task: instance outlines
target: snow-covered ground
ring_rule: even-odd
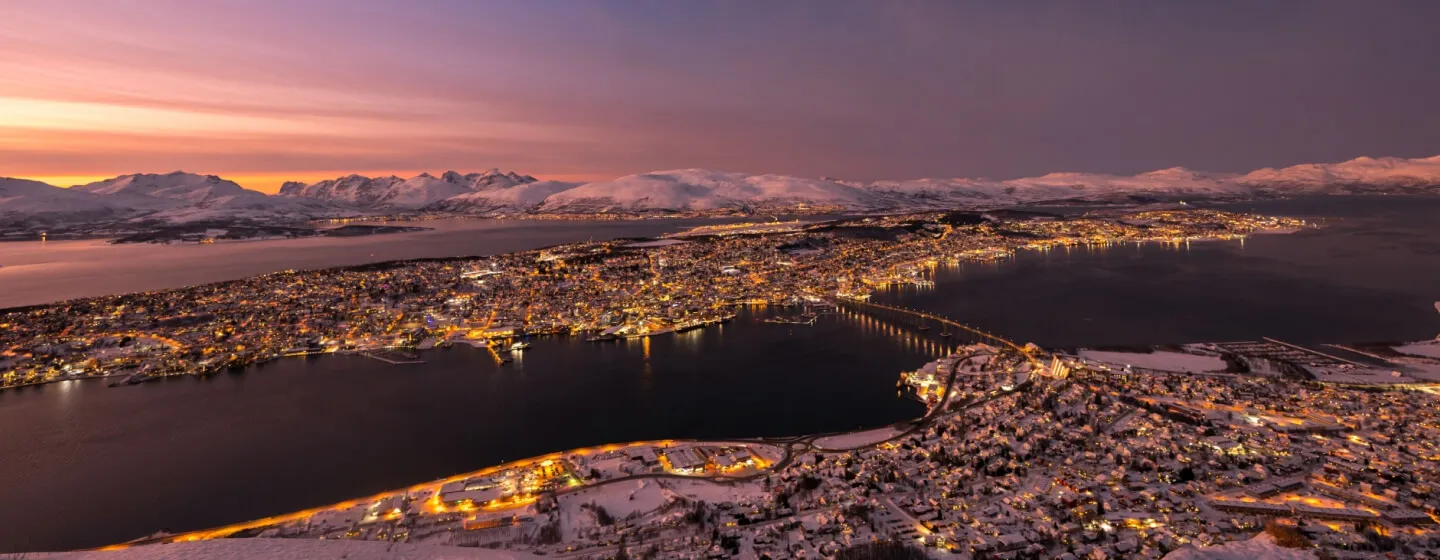
[[[729,502],[739,502],[751,499],[756,500],[761,499],[768,494],[759,482],[718,483],[701,480],[664,480],[663,485],[675,495],[714,504]]]
[[[676,239],[657,239],[657,240],[638,242],[628,244],[624,247],[631,248],[654,248],[687,243],[687,241]]]
[[[1178,352],[1158,351],[1147,353],[1114,352],[1090,350],[1079,351],[1080,356],[1088,360],[1123,366],[1127,365],[1140,368],[1178,372],[1216,372],[1225,370],[1227,366],[1223,359],[1215,356],[1204,356]]]
[[[601,507],[618,519],[633,514],[654,511],[680,497],[712,503],[733,502],[742,501],[748,498],[758,498],[766,494],[758,483],[753,482],[719,483],[703,480],[662,479],[642,479],[614,483],[563,494],[560,498],[560,504],[568,513],[584,504],[593,504]]]
[[[1216,546],[1200,548],[1187,547],[1176,550],[1164,556],[1163,560],[1309,560],[1318,558],[1314,551],[1284,548],[1277,545],[1272,537],[1263,533],[1247,541],[1234,542]]]
[[[813,443],[817,448],[824,450],[839,450],[856,448],[881,442],[899,435],[903,430],[890,426],[878,429],[824,437],[816,439]]]
[[[24,558],[40,560],[328,560],[535,560],[542,557],[522,552],[415,544],[388,543],[372,541],[249,538],[245,539],[224,539],[160,545],[141,546],[115,551],[95,551],[27,554]]]
[[[611,515],[618,519],[632,514],[653,511],[668,503],[670,496],[656,479],[639,479],[619,482],[563,494],[559,501],[568,518],[579,517],[581,506],[589,504],[604,508]]]
[[[1405,354],[1435,358],[1440,359],[1440,340],[1425,341],[1410,343],[1394,347],[1395,351]]]
[[[1317,381],[1333,383],[1368,384],[1412,383],[1421,380],[1415,377],[1406,375],[1397,371],[1372,368],[1321,368],[1313,367],[1308,369]]]

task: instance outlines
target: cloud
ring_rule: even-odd
[[[9,0],[0,8],[0,158],[4,175],[81,175],[174,169],[255,175],[351,169],[515,168],[528,173],[600,176],[669,168],[700,167],[869,179],[926,176],[1015,177],[1062,169],[1127,173],[1177,165],[1226,170],[1345,158],[1357,153],[1420,155],[1440,151],[1440,116],[1430,105],[1440,93],[1440,74],[1423,72],[1440,41],[1423,26],[1428,14],[1373,9],[1351,3],[1266,3],[1243,10],[1150,3],[985,5],[827,1],[694,3],[605,1],[580,3],[335,0],[218,3]],[[1440,7],[1424,3],[1415,9],[1440,18]]]

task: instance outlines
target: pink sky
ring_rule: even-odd
[[[1013,177],[1059,171],[1138,172],[1180,165],[1223,172],[1370,155],[1423,156],[1440,152],[1440,115],[1431,106],[1440,93],[1440,73],[1424,71],[1440,44],[1428,23],[1440,16],[1440,3],[1391,4],[1385,9],[1348,2],[1266,2],[1232,10],[1182,3],[1116,2],[1096,6],[861,2],[726,2],[369,0],[5,0],[0,12],[0,174],[70,185],[126,173],[184,171],[221,175],[252,188],[273,192],[285,180],[309,181],[352,173],[405,175],[500,168],[553,179],[586,180],[654,170],[692,167],[862,179],[962,176]]]

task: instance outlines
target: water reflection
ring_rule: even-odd
[[[593,239],[628,237],[650,237],[703,224],[726,220],[655,220],[591,222],[466,219],[430,220],[420,224],[434,231],[362,237],[297,239],[191,245],[111,245],[103,240],[12,242],[0,243],[0,307],[20,306],[84,297],[181,287],[241,278],[283,270],[345,266],[388,260],[497,254]]]
[[[936,349],[903,327],[846,313],[824,314],[814,326],[790,328],[757,322],[774,309],[743,313],[729,324],[682,333],[604,343],[585,342],[583,337],[538,337],[510,363],[498,364],[490,350],[460,346],[423,352],[424,365],[393,366],[358,356],[337,355],[276,361],[241,373],[165,380],[131,387],[108,388],[103,381],[74,382],[0,393],[0,470],[0,528],[0,551],[89,547],[132,539],[162,529],[196,529],[324,504],[551,451],[619,441],[670,438],[724,438],[792,435],[878,426],[923,414],[917,402],[893,397],[897,373],[928,362]],[[76,481],[93,480],[99,467],[110,482],[75,491]]]

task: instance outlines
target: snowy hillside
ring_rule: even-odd
[[[1416,159],[1363,157],[1343,162],[1260,169],[1243,175],[1199,172],[1177,167],[1138,174],[1054,173],[1036,177],[1010,179],[934,178],[866,183],[768,174],[757,175],[701,169],[659,171],[582,184],[547,181],[499,169],[467,174],[450,171],[437,176],[424,173],[408,178],[353,175],[311,183],[286,182],[277,195],[266,195],[215,176],[181,173],[127,175],[66,190],[31,181],[6,178],[0,188],[0,225],[113,222],[123,220],[177,222],[208,220],[289,221],[405,211],[456,213],[482,216],[524,213],[638,213],[680,211],[805,212],[866,212],[969,208],[995,208],[1027,204],[1083,202],[1114,203],[1191,200],[1221,200],[1306,194],[1440,194],[1440,156]]]
[[[404,180],[395,176],[373,178],[355,175],[308,184],[293,182],[284,183],[279,192],[279,197],[312,199],[374,209],[416,209],[448,199],[487,189],[500,189],[537,181],[534,177],[492,170],[481,173],[461,174],[450,170],[438,177],[425,173]]]
[[[777,175],[749,175],[699,169],[687,169],[631,175],[608,181],[590,183],[558,193],[548,198],[539,209],[545,212],[631,212],[657,210],[759,209],[781,207],[815,206],[860,209],[884,205],[882,199],[866,189],[833,181]]]
[[[261,196],[243,195],[230,195],[209,197],[194,203],[156,211],[132,219],[132,221],[158,221],[176,224],[201,221],[241,221],[271,223],[297,223],[323,218],[350,217],[366,214],[360,210],[315,200],[282,198],[255,193]]]
[[[1199,548],[1188,546],[1174,551],[1164,556],[1162,560],[1313,560],[1319,557],[1311,550],[1281,548],[1270,535],[1263,533],[1249,540],[1226,543],[1221,545]]]
[[[1280,169],[1266,168],[1254,171],[1238,178],[1236,182],[1250,187],[1278,192],[1365,192],[1369,191],[1435,193],[1440,182],[1440,155],[1430,157],[1411,159],[1387,157],[1376,158],[1362,157],[1334,164],[1303,164]]]
[[[948,207],[956,205],[975,206],[1009,205],[1042,202],[1078,201],[1099,202],[1125,202],[1139,198],[1179,199],[1188,198],[1230,198],[1250,195],[1249,190],[1233,182],[1231,176],[1201,173],[1182,168],[1172,168],[1132,176],[1074,173],[1054,173],[1038,177],[998,181],[979,179],[924,179],[904,181],[880,181],[864,185],[865,188],[884,195],[901,207],[919,202]]]
[[[113,197],[117,200],[137,200],[143,198],[158,199],[173,206],[195,203],[211,198],[226,196],[242,196],[265,197],[261,192],[248,190],[233,182],[211,175],[200,175],[177,171],[167,174],[137,174],[125,175],[98,182],[72,187],[75,190]]]
[[[11,223],[51,223],[63,221],[85,221],[122,218],[135,213],[130,208],[115,203],[100,195],[56,187],[38,181],[0,177],[0,224]]]
[[[97,195],[117,205],[131,209],[136,214],[131,221],[157,221],[169,223],[183,223],[201,221],[301,222],[317,218],[359,214],[356,210],[318,201],[290,199],[266,195],[213,175],[200,175],[177,171],[166,174],[133,174],[75,187],[71,190]]]
[[[499,187],[492,187],[455,196],[427,206],[426,210],[482,215],[487,214],[509,214],[527,212],[533,210],[552,195],[577,187],[580,183],[572,183],[552,181],[538,181]]]

